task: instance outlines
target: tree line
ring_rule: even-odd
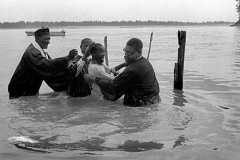
[[[150,20],[146,21],[113,21],[109,22],[103,21],[87,21],[77,22],[71,21],[73,22],[68,21],[52,22],[41,22],[43,21],[27,22],[22,21],[16,22],[5,22],[1,23],[0,21],[0,28],[38,28],[42,26],[47,26],[50,28],[58,27],[71,26],[144,26],[171,25],[215,25],[228,24],[232,24],[233,22],[220,21],[208,22],[188,22],[168,21],[167,22],[161,21],[153,21]]]

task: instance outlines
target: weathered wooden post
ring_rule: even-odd
[[[148,52],[147,61],[149,58],[151,46],[151,43],[153,39],[152,36],[153,38],[153,32],[151,32],[150,39],[149,51]]]
[[[178,60],[176,64],[175,62],[174,75],[174,89],[182,90],[183,88],[183,80],[184,64],[185,51],[186,35],[186,31],[178,31],[178,42],[179,46],[178,51]]]
[[[240,0],[238,0],[238,9],[239,19],[240,21]]]
[[[105,57],[106,65],[109,66],[108,60],[108,56],[107,45],[107,36],[105,36],[104,41],[105,53]]]

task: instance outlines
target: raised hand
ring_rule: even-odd
[[[68,55],[70,59],[71,59],[75,58],[78,54],[78,50],[77,49],[73,49],[71,50],[70,50]]]
[[[93,47],[95,46],[95,42],[91,42],[93,43],[90,43],[87,47],[85,51],[84,56],[86,58],[90,56],[91,52],[90,52]]]

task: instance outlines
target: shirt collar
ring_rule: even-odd
[[[142,55],[135,60],[137,60],[143,57]]]

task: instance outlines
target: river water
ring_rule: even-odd
[[[128,39],[135,37],[139,38],[144,42],[143,56],[147,57],[150,35],[153,31],[153,39],[151,47],[150,60],[155,70],[160,87],[161,102],[158,104],[133,108],[122,105],[122,99],[115,102],[105,101],[100,95],[93,93],[91,97],[81,98],[70,98],[63,93],[54,92],[44,83],[41,87],[39,96],[32,96],[9,100],[7,87],[13,73],[24,51],[35,38],[26,36],[25,29],[0,29],[1,60],[0,77],[0,102],[1,106],[0,119],[0,159],[6,160],[11,159],[28,160],[37,159],[41,160],[58,159],[112,159],[146,160],[144,159],[184,160],[188,159],[201,160],[237,160],[240,156],[240,53],[240,28],[225,26],[157,26],[153,27],[66,27],[66,37],[51,37],[51,42],[48,51],[52,58],[66,56],[70,50],[75,48],[80,51],[79,46],[81,39],[88,37],[95,41],[103,44],[105,35],[108,39],[109,66],[114,66],[124,61],[122,51]],[[173,71],[177,58],[178,43],[177,34],[179,30],[186,31],[186,42],[183,91],[173,90]],[[9,143],[8,138],[15,136],[27,136],[39,141],[39,145],[31,146],[47,153],[20,149]],[[54,28],[51,30],[61,30],[64,28]]]

